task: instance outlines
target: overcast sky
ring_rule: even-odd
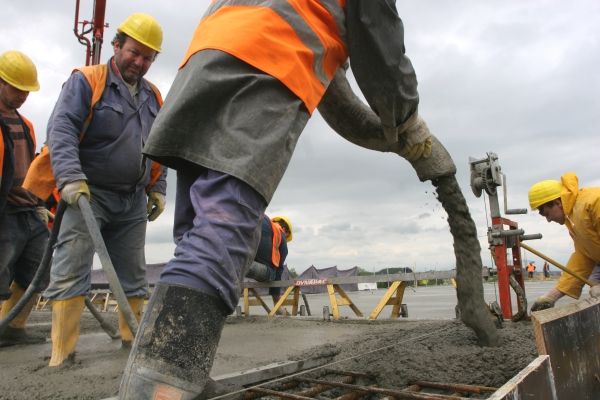
[[[486,234],[490,215],[482,198],[476,198],[470,189],[469,157],[481,158],[494,151],[507,178],[509,208],[527,208],[527,188],[540,179],[558,179],[565,171],[576,171],[582,186],[600,186],[600,30],[600,2],[594,0],[500,1],[399,0],[396,6],[404,22],[406,50],[415,67],[419,81],[420,113],[453,157],[458,169],[457,176],[481,239],[483,265],[492,265]],[[267,212],[271,215],[286,215],[293,221],[294,239],[289,245],[288,266],[300,273],[310,266],[347,268],[358,266],[370,270],[407,265],[418,270],[454,268],[454,253],[445,213],[438,202],[432,184],[419,182],[410,165],[398,156],[374,152],[351,145],[332,131],[316,111],[301,137],[289,167]],[[34,122],[39,143],[45,142],[47,120],[61,87],[73,68],[84,64],[86,53],[73,34],[75,0],[6,1],[2,5],[3,19],[0,52],[15,48],[28,54],[37,65],[41,90],[32,94],[20,111]],[[106,29],[101,61],[105,62],[112,55],[111,40],[118,25],[132,12],[145,12],[157,17],[164,30],[163,51],[146,76],[166,95],[193,32],[210,1],[107,0]],[[545,221],[537,212],[510,217],[529,233],[542,233],[545,238],[528,244],[566,264],[573,245],[565,228]],[[173,254],[171,232],[174,206],[175,172],[170,170],[167,209],[157,221],[148,224],[147,262],[166,262]],[[91,0],[82,0],[80,20],[91,20]],[[524,257],[542,263],[538,258],[526,253]]]

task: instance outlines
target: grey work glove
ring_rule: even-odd
[[[537,298],[531,308],[532,312],[544,310],[546,309],[553,308],[555,304],[556,300],[551,297],[544,295]]]
[[[78,180],[66,184],[60,192],[62,199],[70,205],[78,207],[77,203],[80,196],[85,196],[89,200],[91,195],[90,194],[89,188],[85,180]]]
[[[156,192],[149,192],[148,195],[147,211],[148,215],[148,220],[153,221],[164,211],[165,207],[165,197],[162,193]]]
[[[591,297],[598,298],[600,298],[600,283],[598,284],[596,284],[590,288],[590,293]]]
[[[49,219],[54,219],[54,214],[51,213],[47,208],[42,206],[38,206],[37,208],[36,206],[36,212],[41,221],[46,225],[48,225]]]
[[[388,131],[391,129],[397,129],[398,142],[402,145],[398,154],[410,161],[415,161],[423,158],[425,159],[430,157],[432,152],[432,136],[424,120],[415,112],[403,125],[397,128],[389,128],[384,126],[384,133],[388,139],[394,135]]]

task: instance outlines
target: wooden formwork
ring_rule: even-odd
[[[558,400],[549,355],[543,355],[538,357],[490,396],[487,400],[535,400],[539,399],[550,400]]]
[[[532,318],[538,353],[549,355],[554,376],[558,399],[600,400],[600,299],[587,298],[578,302],[559,307],[532,313]]]

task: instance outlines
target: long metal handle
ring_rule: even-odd
[[[581,281],[590,286],[594,286],[594,283],[578,274],[570,270],[561,264],[540,252],[521,242],[520,245],[521,247],[538,256],[548,262],[554,265],[563,271],[571,275]]]
[[[120,310],[124,315],[126,321],[132,333],[137,332],[138,327],[138,323],[120,283],[109,255],[97,224],[92,210],[88,200],[85,196],[80,196],[78,200],[78,205],[90,234],[97,254],[99,258],[110,288],[112,292],[115,296]]]

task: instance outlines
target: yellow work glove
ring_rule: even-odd
[[[77,202],[80,196],[85,196],[89,200],[91,195],[90,194],[89,188],[85,180],[78,180],[66,184],[60,192],[62,199],[70,205],[78,207]]]
[[[598,298],[600,298],[600,283],[596,284],[590,288],[590,293],[591,297]]]
[[[49,218],[50,219],[54,219],[54,214],[53,214],[46,208],[42,206],[38,206],[37,208],[36,206],[36,212],[41,221],[46,225],[48,225]]]
[[[415,161],[421,158],[428,158],[431,156],[432,148],[432,143],[431,134],[424,120],[415,112],[399,129],[398,132],[398,140],[401,145],[401,150],[397,153],[409,161]]]
[[[153,221],[164,211],[165,207],[165,197],[162,193],[156,192],[149,192],[148,195],[147,211],[148,215],[148,220]]]
[[[537,311],[539,311],[554,307],[556,301],[554,298],[544,295],[539,297],[535,300],[535,301],[531,309],[532,312]]]

